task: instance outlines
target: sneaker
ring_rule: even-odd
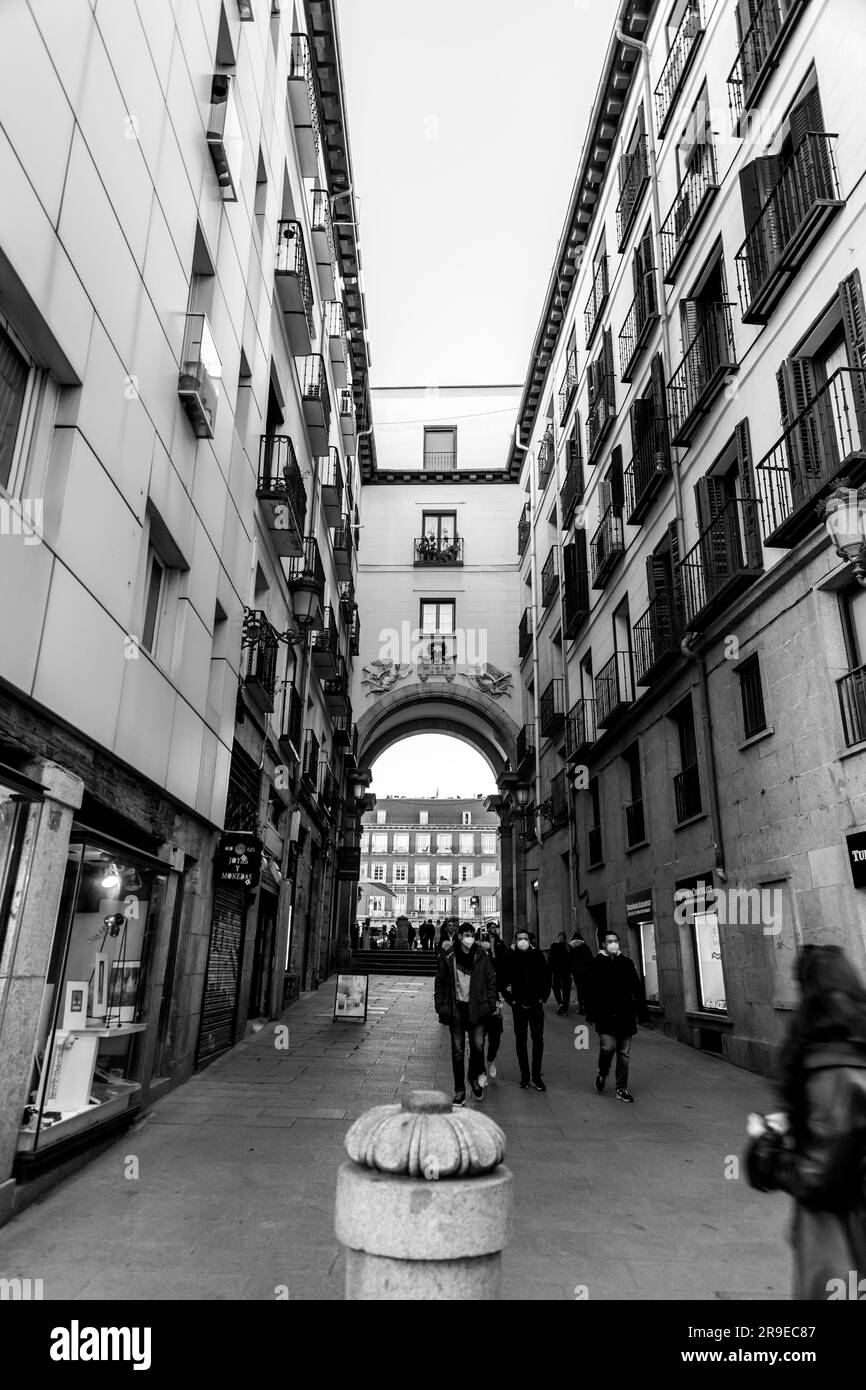
[[[603,1091],[605,1086],[605,1077],[600,1073],[598,1073],[595,1079],[595,1089],[600,1095]]]
[[[541,1078],[533,1079],[531,1084],[535,1090],[542,1092],[546,1092],[547,1089],[545,1084]]]
[[[520,1089],[530,1089],[530,1080],[527,1078],[521,1078],[520,1083]]]
[[[457,1108],[465,1106],[466,1101],[466,1095],[465,1091],[457,1091],[454,1096],[452,1103],[453,1107]]]
[[[485,1088],[488,1086],[488,1078],[486,1074],[482,1073],[478,1078],[478,1083],[480,1087]]]
[[[490,1080],[495,1080],[498,1074],[496,1062],[492,1061],[488,1063],[487,1073]]]
[[[470,1080],[470,1087],[473,1097],[477,1100],[483,1100],[484,1096],[484,1092],[477,1079]]]
[[[634,1098],[626,1088],[616,1088],[616,1097],[621,1101],[628,1103],[634,1103]]]

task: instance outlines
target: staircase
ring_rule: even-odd
[[[352,970],[358,973],[364,973],[394,976],[432,976],[436,974],[437,958],[432,951],[422,951],[373,949],[355,951],[352,955]]]

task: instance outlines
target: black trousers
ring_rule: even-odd
[[[561,976],[554,976],[552,980],[552,988],[557,1005],[566,1009],[568,1008],[571,996],[571,985],[572,983],[570,975],[563,975]]]
[[[540,1080],[543,1052],[544,1011],[541,1003],[527,1008],[513,1003],[512,1008],[517,1056],[522,1080],[530,1080],[530,1065],[527,1044],[527,1031],[531,1034],[532,1052],[531,1079]]]
[[[498,1054],[504,1030],[503,1020],[495,1013],[485,1020],[485,1025],[487,1041],[487,1062],[493,1062]]]
[[[468,1014],[469,1006],[465,1003],[456,1003],[454,1016],[450,1028],[452,1064],[455,1092],[465,1091],[466,1080],[464,1071],[465,1061],[465,1042],[467,1031],[469,1035],[469,1054],[468,1077],[470,1082],[478,1078],[485,1070],[484,1054],[485,1026],[483,1021],[470,1023]]]

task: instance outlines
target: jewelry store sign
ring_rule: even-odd
[[[222,834],[216,854],[216,869],[217,879],[220,884],[239,886],[246,889],[253,889],[258,885],[262,854],[262,843],[256,836],[239,832]]]

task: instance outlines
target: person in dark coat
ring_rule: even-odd
[[[570,1001],[572,980],[571,971],[571,964],[565,931],[560,931],[555,941],[549,949],[548,958],[551,974],[553,992],[557,1005],[557,1014],[562,1015],[567,1014]]]
[[[450,1028],[452,1062],[455,1092],[453,1102],[454,1106],[463,1106],[466,1100],[465,1059],[465,1038],[469,1034],[469,1053],[468,1076],[471,1091],[475,1100],[483,1100],[484,1090],[479,1080],[484,1072],[485,1020],[494,1012],[496,1003],[496,980],[490,953],[476,941],[472,924],[464,922],[455,941],[441,946],[434,989],[434,1004],[440,1023]]]
[[[643,985],[632,961],[621,953],[618,933],[609,930],[603,937],[603,948],[595,958],[588,977],[587,1021],[594,1023],[598,1034],[600,1046],[595,1088],[599,1093],[603,1092],[614,1054],[616,1054],[616,1097],[631,1104],[634,1099],[628,1089],[631,1038],[636,1034],[638,1022],[649,1022]]]
[[[389,946],[389,949],[393,951],[396,950],[397,940],[397,930],[396,925],[392,925],[388,930],[387,934]]]
[[[506,954],[506,948],[497,933],[499,929],[496,923],[490,921],[480,933],[480,942],[490,953],[496,979],[497,1002],[494,1011],[485,1022],[486,1046],[486,1074],[480,1078],[480,1085],[485,1086],[488,1080],[495,1080],[498,1072],[496,1060],[500,1048],[504,1030],[503,1005],[504,958]]]
[[[578,1013],[585,1013],[586,1004],[587,978],[592,966],[594,958],[591,950],[579,931],[575,930],[569,945],[569,952],[571,972],[574,983],[578,1009]]]
[[[506,1000],[512,1009],[521,1088],[526,1090],[531,1083],[536,1090],[546,1091],[542,1073],[544,1015],[543,1006],[551,992],[550,970],[544,955],[530,944],[530,933],[525,929],[517,929],[513,945],[506,952],[502,984]],[[530,1034],[532,1042],[532,1061],[530,1066],[527,1044],[527,1030]]]
[[[781,1053],[781,1095],[784,1113],[768,1116],[750,1115],[748,1128],[753,1140],[746,1154],[747,1180],[759,1191],[784,1190],[795,1198],[794,1217],[790,1234],[794,1252],[794,1299],[816,1301],[863,1298],[866,1288],[866,1244],[866,989],[839,946],[805,946],[796,961],[801,997]]]

